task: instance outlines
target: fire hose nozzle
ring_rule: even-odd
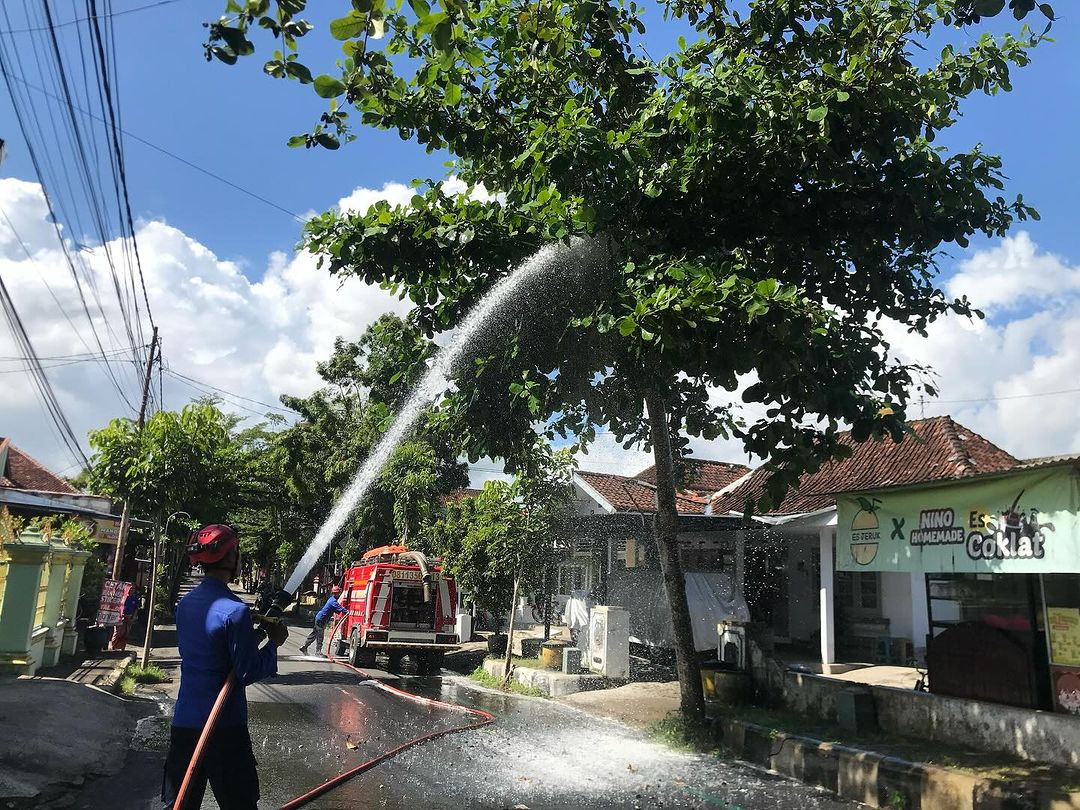
[[[293,603],[293,595],[284,590],[280,590],[274,596],[271,604],[265,612],[266,617],[272,617],[279,616]]]

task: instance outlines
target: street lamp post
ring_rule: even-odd
[[[163,534],[167,537],[169,522],[175,517],[182,515],[191,518],[187,511],[178,511],[169,515],[165,522],[164,531],[160,531],[160,523],[155,522],[155,527],[150,584],[150,592],[148,602],[148,610],[147,623],[143,647],[141,655],[141,665],[144,669],[148,664],[150,652],[152,648],[152,635],[154,627],[154,617],[156,605],[156,590],[160,553],[161,535]]]

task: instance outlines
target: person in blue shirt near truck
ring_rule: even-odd
[[[324,605],[315,616],[313,629],[300,649],[301,654],[307,655],[309,646],[314,642],[318,651],[322,652],[325,626],[330,620],[332,616],[347,613],[347,609],[340,605],[336,598],[341,592],[341,588],[336,585],[331,588],[331,593]]]
[[[277,650],[287,640],[288,631],[283,623],[264,624],[270,641],[260,648],[250,609],[227,586],[236,575],[239,563],[239,539],[233,527],[214,523],[193,534],[187,550],[193,565],[202,565],[204,580],[181,600],[175,613],[181,668],[181,677],[163,775],[162,798],[165,810],[172,810],[202,729],[230,671],[235,674],[235,685],[224,704],[183,802],[185,808],[199,808],[208,782],[221,810],[256,810],[259,796],[259,783],[248,727],[246,686],[277,673]]]

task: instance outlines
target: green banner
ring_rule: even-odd
[[[1080,573],[1080,481],[1071,465],[989,479],[949,482],[934,486],[837,497],[836,570],[984,573]]]

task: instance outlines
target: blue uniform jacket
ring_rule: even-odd
[[[181,728],[200,728],[205,724],[213,704],[230,670],[235,672],[236,684],[219,717],[218,727],[246,725],[248,717],[245,686],[277,673],[277,650],[272,642],[259,649],[249,608],[223,583],[208,576],[179,602],[176,615],[178,643],[181,660],[181,681],[172,725]]]
[[[319,625],[325,625],[330,617],[331,613],[338,614],[343,614],[348,611],[337,601],[335,597],[331,595],[327,600],[323,607],[317,613],[315,619],[315,623]]]

